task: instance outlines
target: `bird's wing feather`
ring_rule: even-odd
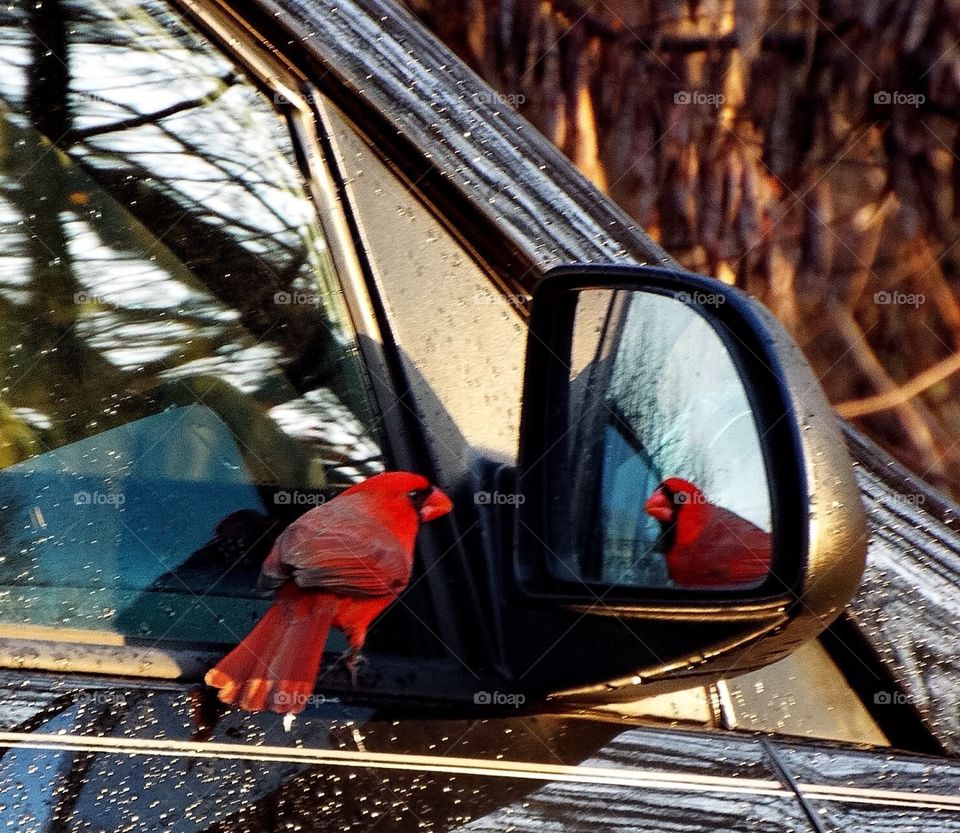
[[[667,555],[667,562],[672,578],[682,586],[702,586],[719,587],[752,584],[764,579],[769,571],[771,559],[771,538],[769,534],[738,515],[721,507],[711,505],[705,526],[695,541],[676,546]]]
[[[715,551],[716,555],[724,560],[728,581],[740,583],[754,582],[764,578],[769,570],[771,559],[771,537],[769,533],[761,529],[735,513],[720,507],[714,507],[711,541],[723,541],[726,546],[718,546]]]
[[[341,497],[337,501],[307,513],[288,527],[276,542],[275,560],[283,567],[285,575],[266,576],[266,586],[276,586],[291,577],[299,587],[326,590],[333,593],[367,596],[396,595],[409,581],[412,565],[411,555],[385,524],[373,517],[357,502]]]

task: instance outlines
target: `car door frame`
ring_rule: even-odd
[[[384,420],[383,440],[388,460],[395,468],[415,470],[442,484],[443,473],[433,470],[424,428],[408,398],[413,395],[376,285],[371,259],[359,228],[356,207],[346,185],[346,173],[330,136],[323,109],[338,98],[330,92],[345,91],[335,83],[319,88],[309,66],[301,68],[285,51],[258,49],[265,41],[249,21],[220,0],[170,0],[171,4],[185,13],[223,52],[247,70],[250,80],[283,109],[298,153],[301,171],[310,189],[331,253],[352,322],[366,373],[370,379],[377,415]],[[463,533],[475,518],[474,506],[459,505],[454,519],[426,526],[418,538],[418,556],[426,563],[421,578],[428,583],[431,600],[440,613],[436,616],[437,636],[455,659],[447,675],[449,693],[458,700],[496,679],[501,661],[494,632],[496,621],[490,606],[483,603],[472,575],[455,567],[478,550],[488,559],[481,534]],[[409,147],[410,156],[387,155],[380,144],[352,122],[359,136],[401,181],[413,197],[423,204],[488,276],[496,274],[453,223],[428,200],[394,160],[423,158]],[[460,559],[446,557],[455,548],[462,550]],[[500,251],[503,237],[491,250]]]
[[[389,85],[400,90],[400,77],[415,71],[384,65],[384,72],[398,76],[387,81],[372,76],[373,59],[346,67],[337,64],[350,62],[346,47],[336,41],[346,27],[332,34],[310,32],[310,15],[296,21],[291,13],[302,0],[242,0],[232,5],[238,15],[258,29],[268,44],[279,43],[310,70],[322,91],[367,137],[375,149],[408,184],[416,183],[415,191],[438,219],[472,251],[483,249],[494,276],[491,281],[504,293],[529,293],[547,268],[569,262],[648,263],[676,266],[674,259],[656,244],[624,213],[602,198],[557,150],[544,148],[544,138],[537,136],[532,143],[532,161],[537,164],[523,193],[526,200],[556,201],[556,215],[566,217],[572,203],[578,229],[603,228],[604,240],[570,236],[555,228],[538,238],[526,230],[509,234],[491,218],[490,207],[483,204],[492,192],[489,181],[474,189],[453,182],[442,165],[431,162],[424,154],[433,155],[447,138],[471,126],[463,112],[446,113],[447,124],[420,147],[411,132],[401,128],[403,113],[388,117],[382,104]],[[427,56],[422,63],[441,67],[449,57],[442,46],[430,44],[406,10],[386,6],[379,0],[356,0],[335,13],[376,18],[413,53]],[[472,114],[481,129],[499,130],[515,139],[531,127],[505,108],[503,114]],[[516,172],[520,166],[495,162],[490,166],[496,175]],[[873,654],[865,661],[879,665],[878,645],[864,637],[863,644]],[[470,175],[483,177],[483,161],[465,166]],[[456,79],[470,78],[470,71],[458,66]],[[488,89],[484,81],[475,77],[477,89]],[[525,319],[527,310],[518,306],[515,313]],[[924,733],[932,738],[930,727],[923,723]],[[866,704],[865,690],[856,689]],[[357,69],[369,68],[365,78]]]

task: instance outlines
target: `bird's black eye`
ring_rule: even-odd
[[[669,502],[674,508],[674,518],[676,517],[676,513],[681,509],[683,503],[685,503],[685,495],[681,492],[677,492],[665,486],[661,486],[665,496]]]
[[[431,493],[433,488],[427,487],[422,489],[413,490],[407,493],[407,495],[416,510],[420,510]]]

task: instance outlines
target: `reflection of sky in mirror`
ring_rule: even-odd
[[[768,486],[757,429],[739,375],[721,339],[706,320],[691,307],[670,297],[638,292],[631,299],[613,373],[613,394],[627,385],[643,384],[648,390],[644,398],[656,415],[656,428],[638,431],[646,446],[658,448],[655,459],[664,476],[680,476],[699,484],[711,502],[725,507],[769,532],[771,517]]]

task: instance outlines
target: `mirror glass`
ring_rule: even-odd
[[[565,438],[551,453],[557,476],[548,477],[553,516],[565,520],[551,527],[549,544],[556,578],[640,588],[739,590],[759,586],[767,578],[771,557],[771,500],[760,437],[746,391],[728,347],[707,317],[710,307],[724,303],[721,294],[695,297],[640,291],[593,289],[579,292],[572,343]]]

